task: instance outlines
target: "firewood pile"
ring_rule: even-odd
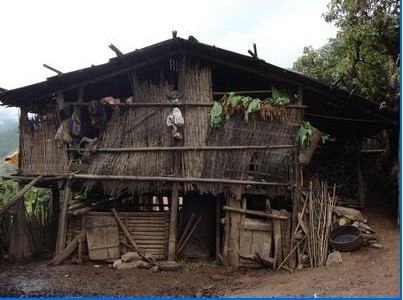
[[[360,229],[361,233],[361,245],[370,245],[378,248],[382,247],[377,241],[374,229],[370,227],[360,211],[355,209],[337,205],[336,186],[328,188],[327,184],[322,182],[319,188],[314,188],[311,182],[308,190],[301,190],[301,196],[298,205],[298,221],[293,237],[295,242],[291,252],[291,258],[294,257],[298,270],[307,267],[317,267],[326,265],[328,255],[332,250],[329,244],[330,231],[338,226],[351,225]],[[280,264],[279,268],[283,267]]]

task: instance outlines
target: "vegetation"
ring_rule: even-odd
[[[258,98],[254,98],[249,96],[244,96],[240,95],[235,92],[231,92],[223,96],[219,101],[215,101],[212,109],[210,113],[210,120],[211,126],[215,129],[219,128],[223,124],[224,120],[229,118],[232,114],[240,113],[244,113],[244,120],[248,123],[250,114],[260,111],[262,117],[266,119],[269,118],[273,120],[274,118],[281,119],[285,116],[285,111],[283,106],[290,103],[290,99],[284,94],[279,91],[276,87],[272,86],[272,97],[262,100]]]
[[[400,0],[331,0],[328,6],[328,10],[324,15],[326,21],[334,23],[339,30],[336,38],[329,41],[326,45],[319,49],[314,49],[310,46],[305,47],[302,56],[298,58],[293,67],[297,71],[316,78],[324,80],[364,95],[379,103],[386,102],[390,108],[396,108],[399,103],[399,63],[400,43],[399,39],[400,29]]]

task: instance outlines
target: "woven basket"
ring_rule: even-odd
[[[310,142],[309,146],[305,149],[300,151],[299,158],[299,162],[302,164],[309,164],[311,160],[312,156],[320,141],[322,137],[322,133],[319,130],[315,129],[310,137]]]

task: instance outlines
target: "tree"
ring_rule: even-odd
[[[334,23],[339,29],[336,38],[330,40],[328,44],[316,50],[311,47],[305,47],[303,55],[294,63],[294,69],[305,74],[334,83],[364,95],[379,103],[386,101],[390,107],[394,108],[398,106],[399,100],[399,63],[400,43],[399,39],[400,31],[400,2],[396,0],[332,0],[328,5],[328,12],[324,14],[325,20]]]

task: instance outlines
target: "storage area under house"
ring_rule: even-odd
[[[335,222],[333,209],[339,204],[348,203],[356,207],[365,205],[364,181],[360,164],[360,141],[396,125],[365,100],[357,95],[350,109],[344,98],[349,93],[335,89],[328,91],[327,86],[301,75],[272,66],[260,60],[199,43],[176,38],[125,55],[126,59],[114,58],[106,64],[53,77],[29,89],[22,88],[2,94],[2,103],[20,107],[20,147],[18,172],[13,179],[53,189],[53,214],[58,216],[54,264],[62,263],[68,256],[79,262],[87,259],[108,261],[118,259],[127,252],[138,252],[147,262],[170,261],[183,257],[190,259],[215,259],[226,266],[285,268],[317,267],[325,264],[329,250],[328,239]],[[302,123],[307,120],[336,139],[322,146],[318,144],[321,137],[307,149],[301,149],[297,136]],[[213,124],[214,109],[219,109],[222,119],[219,123]],[[277,93],[287,100],[283,103],[272,102]],[[362,109],[356,106],[359,101],[365,104]],[[304,162],[302,155],[313,156]],[[342,107],[335,114],[334,105]],[[259,104],[252,109],[252,101]]]

